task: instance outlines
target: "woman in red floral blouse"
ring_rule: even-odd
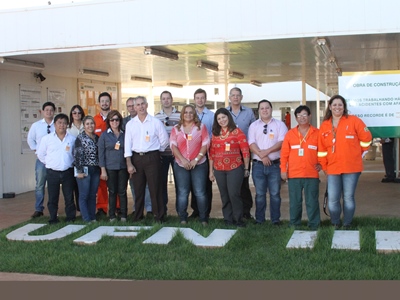
[[[249,146],[245,135],[235,124],[229,111],[224,108],[219,108],[214,115],[214,121],[212,131],[212,136],[209,157],[209,177],[212,182],[216,179],[220,193],[222,202],[222,208],[225,224],[230,225],[235,225],[239,227],[246,226],[242,219],[243,211],[242,199],[240,193],[243,176],[248,177],[250,172],[248,171],[250,158]]]

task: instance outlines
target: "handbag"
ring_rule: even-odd
[[[326,186],[326,190],[324,196],[323,206],[323,210],[325,214],[325,215],[329,217],[329,215],[326,210],[326,209],[328,202],[328,186]]]

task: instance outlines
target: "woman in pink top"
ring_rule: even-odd
[[[205,155],[209,145],[209,135],[206,127],[199,120],[193,105],[185,105],[181,112],[179,123],[173,127],[170,137],[170,147],[175,158],[173,169],[174,169],[176,189],[176,208],[182,224],[186,224],[188,216],[187,210],[189,193],[192,189],[197,200],[199,211],[199,219],[204,226],[208,224],[207,210],[206,183],[208,168]]]

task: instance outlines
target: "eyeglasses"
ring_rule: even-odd
[[[309,116],[310,115],[304,114],[300,115],[295,116],[298,118],[305,118]]]
[[[263,134],[267,134],[267,127],[268,125],[267,124],[262,127],[264,127]]]
[[[121,120],[118,118],[113,118],[115,119],[111,119],[108,121],[113,122],[118,122]]]
[[[77,114],[81,114],[82,113],[78,111],[77,113],[77,111],[73,111],[72,113],[73,115]]]
[[[51,131],[50,130],[51,125],[47,125],[47,134],[50,134]]]
[[[169,117],[165,117],[165,124],[164,122],[165,126],[169,126],[169,122],[168,124]]]
[[[133,108],[135,106],[133,105],[127,105],[127,108]]]

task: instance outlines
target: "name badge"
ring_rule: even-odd
[[[70,146],[68,144],[65,149],[66,152],[69,152],[70,150]]]
[[[290,147],[292,148],[290,149],[300,149],[300,145],[294,145]]]
[[[269,134],[269,139],[272,139],[270,140],[274,139],[274,134],[275,133],[271,132]]]
[[[145,141],[148,142],[150,142],[150,136],[148,135],[145,136]]]
[[[348,136],[345,136],[346,139],[354,139],[354,136],[346,135]]]
[[[230,145],[231,144],[227,143],[225,145],[225,151],[230,151]]]
[[[304,150],[305,149],[302,148],[298,149],[298,156],[304,156]]]
[[[119,150],[120,148],[120,143],[121,142],[117,141],[114,148],[115,150]]]
[[[317,150],[317,146],[313,145],[308,145],[308,148],[313,150]]]
[[[192,139],[192,134],[191,133],[187,135],[187,138],[190,142]]]
[[[96,134],[97,132],[101,132],[101,129],[95,129]]]

